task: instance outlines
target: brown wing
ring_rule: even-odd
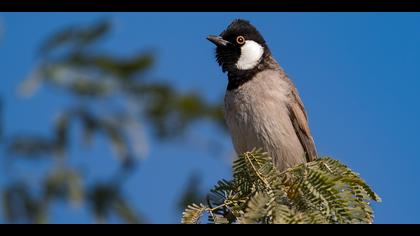
[[[289,106],[289,113],[290,119],[294,127],[296,133],[305,152],[306,158],[308,162],[315,160],[317,156],[315,145],[309,129],[307,116],[302,102],[299,96],[298,92],[295,87],[291,84],[291,92],[292,100]]]

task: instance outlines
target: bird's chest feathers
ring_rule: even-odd
[[[285,81],[278,77],[268,73],[261,72],[255,76],[255,78],[236,89],[231,91],[227,91],[225,98],[225,117],[232,136],[236,136],[236,139],[247,142],[247,144],[241,144],[246,146],[260,142],[268,137],[276,138],[289,132],[286,126],[289,122],[288,111],[287,105],[290,98],[290,85]]]

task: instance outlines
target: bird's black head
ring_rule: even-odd
[[[206,38],[216,45],[216,57],[217,61],[222,68],[223,72],[227,71],[232,73],[251,70],[261,63],[264,57],[264,54],[268,53],[269,51],[264,39],[255,27],[248,21],[240,19],[236,19],[218,36],[211,35]]]

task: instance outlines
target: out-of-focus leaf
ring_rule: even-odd
[[[40,136],[36,136],[24,135],[13,137],[10,142],[7,149],[9,153],[20,155],[27,157],[40,157],[43,155],[52,154],[59,155],[63,155],[67,144],[67,135],[68,129],[69,117],[63,115],[58,118],[56,123],[55,130],[55,134],[54,138],[49,138]]]
[[[143,217],[139,217],[137,213],[132,209],[134,208],[127,203],[127,202],[122,199],[118,199],[114,204],[114,209],[116,214],[122,219],[126,222],[130,224],[137,224],[146,223],[147,221]]]
[[[102,222],[107,219],[110,214],[115,214],[123,220],[128,223],[145,223],[146,221],[145,217],[140,217],[134,209],[123,197],[118,187],[112,183],[98,183],[90,188],[90,192],[88,196],[89,202],[93,209],[95,216],[98,221]]]
[[[131,158],[129,152],[129,148],[124,136],[124,135],[121,130],[120,130],[113,124],[109,122],[107,123],[103,123],[102,126],[103,130],[104,130],[107,137],[110,141],[113,148],[113,149],[117,155],[122,161],[126,161]]]
[[[70,200],[74,205],[80,204],[83,199],[84,193],[80,175],[78,172],[71,170],[66,170],[58,169],[50,174],[45,180],[44,185],[44,196],[47,200],[56,199]]]
[[[71,173],[73,174],[69,175],[67,182],[69,191],[69,197],[72,203],[76,205],[78,205],[82,202],[84,195],[84,191],[82,185],[82,180],[79,174],[77,173]]]
[[[99,83],[94,81],[83,79],[77,79],[71,83],[69,87],[71,91],[78,95],[93,96],[97,96],[106,94],[109,90],[109,87],[102,83]]]
[[[58,47],[68,44],[67,45],[75,47],[77,49],[81,47],[90,45],[106,35],[106,34],[111,28],[111,24],[108,20],[103,20],[91,25],[83,28],[77,27],[69,27],[66,29],[60,31],[49,38],[41,47],[40,52],[45,55]]]
[[[33,136],[26,135],[28,136],[23,136],[13,137],[11,143],[8,144],[7,151],[10,153],[20,155],[24,157],[32,158],[37,157],[42,157],[46,154],[50,154],[57,150],[57,147],[55,141],[49,138]]]
[[[224,119],[224,110],[222,104],[209,104],[207,107],[206,114],[207,112],[207,119],[217,124],[225,131],[227,131],[227,128],[226,123]]]
[[[54,89],[60,89],[72,96],[71,107],[64,108],[56,123],[51,137],[25,135],[11,139],[8,143],[9,151],[26,157],[49,156],[62,156],[70,144],[70,129],[76,121],[81,123],[83,139],[88,145],[93,135],[102,134],[109,140],[117,157],[121,160],[118,172],[111,180],[112,184],[104,183],[96,184],[85,189],[80,175],[69,166],[73,162],[62,159],[50,159],[55,161],[52,171],[44,180],[46,208],[51,200],[70,200],[77,203],[82,199],[87,200],[97,218],[105,220],[109,214],[115,214],[127,222],[144,222],[143,218],[138,216],[131,205],[122,195],[121,190],[115,182],[122,183],[130,172],[128,167],[135,167],[135,157],[144,155],[146,141],[138,135],[141,121],[146,120],[148,125],[162,138],[179,136],[196,121],[206,119],[224,124],[221,105],[209,103],[200,94],[180,92],[168,83],[147,79],[148,72],[154,62],[153,53],[136,53],[131,56],[118,55],[104,51],[96,47],[99,40],[105,37],[111,26],[109,21],[104,20],[86,27],[71,27],[55,34],[42,45],[39,64],[20,89],[27,94],[42,84]],[[194,191],[194,186],[198,183],[191,183],[190,199]],[[31,189],[27,189],[29,195],[33,193]]]
[[[3,190],[3,206],[6,219],[11,222],[34,223],[46,223],[46,207],[44,202],[40,201],[30,194],[28,186],[21,182],[17,182],[7,187]]]
[[[41,85],[41,84],[43,81],[43,79],[42,74],[40,69],[35,69],[37,70],[32,71],[27,77],[19,86],[18,91],[19,95],[23,96],[24,97],[29,97],[35,93]]]
[[[189,205],[196,202],[202,202],[205,198],[205,194],[200,191],[199,187],[201,183],[201,176],[196,172],[194,172],[189,178],[188,182],[185,189],[184,190],[182,195],[179,200],[178,207],[178,209],[184,209]]]
[[[120,78],[124,79],[131,78],[135,74],[146,70],[150,68],[154,61],[153,55],[149,53],[134,55],[133,57],[125,58],[118,58],[118,57],[105,54],[97,55],[77,53],[78,54],[73,54],[68,57],[61,60],[61,64],[67,65],[68,67],[90,69],[95,70],[115,76],[116,78]]]
[[[128,117],[124,122],[125,126],[124,127],[127,138],[127,139],[130,143],[130,147],[132,151],[132,155],[137,158],[144,159],[147,157],[149,150],[149,146],[147,138],[144,129],[136,117]]]
[[[84,114],[80,116],[83,127],[82,134],[83,135],[82,138],[83,140],[85,145],[89,145],[91,143],[91,139],[95,131],[97,131],[99,125],[98,124],[95,119],[86,114]]]
[[[69,117],[65,115],[62,115],[57,119],[55,127],[55,140],[56,146],[58,150],[60,155],[63,155],[68,141],[67,142],[68,137],[69,123],[70,117]]]
[[[195,93],[182,93],[175,91],[173,87],[168,84],[158,83],[136,85],[132,86],[129,91],[133,95],[134,95],[144,104],[145,116],[153,126],[154,130],[160,138],[170,137],[176,134],[178,136],[188,127],[196,121],[204,119],[208,119],[221,125],[224,129],[223,108],[221,104],[212,104],[206,101],[199,95]]]
[[[120,194],[118,189],[114,185],[110,184],[96,184],[90,188],[90,191],[88,195],[88,199],[96,218],[101,220],[106,218],[111,211],[113,202],[118,199]]]
[[[52,63],[54,64],[44,65],[39,68],[37,74],[31,76],[22,84],[20,89],[24,90],[26,86],[30,86],[31,80],[35,80],[38,82],[43,82],[53,86],[70,92],[77,97],[84,96],[100,97],[108,94],[116,88],[114,83],[109,79],[109,75],[103,75],[103,76],[98,73],[94,73],[90,74],[85,71],[75,68],[73,68],[69,65],[61,63]],[[25,85],[25,83],[29,83],[29,85]]]

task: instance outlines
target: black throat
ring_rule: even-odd
[[[256,66],[256,68],[248,70],[240,70],[229,72],[228,73],[228,81],[227,90],[229,91],[234,90],[238,88],[242,85],[251,80],[259,71]]]
[[[250,81],[254,78],[256,74],[264,70],[269,69],[276,69],[280,68],[276,61],[272,58],[270,53],[265,51],[262,59],[260,63],[252,69],[248,70],[236,70],[228,71],[228,81],[227,90],[230,91],[234,90],[238,88],[249,81]]]

